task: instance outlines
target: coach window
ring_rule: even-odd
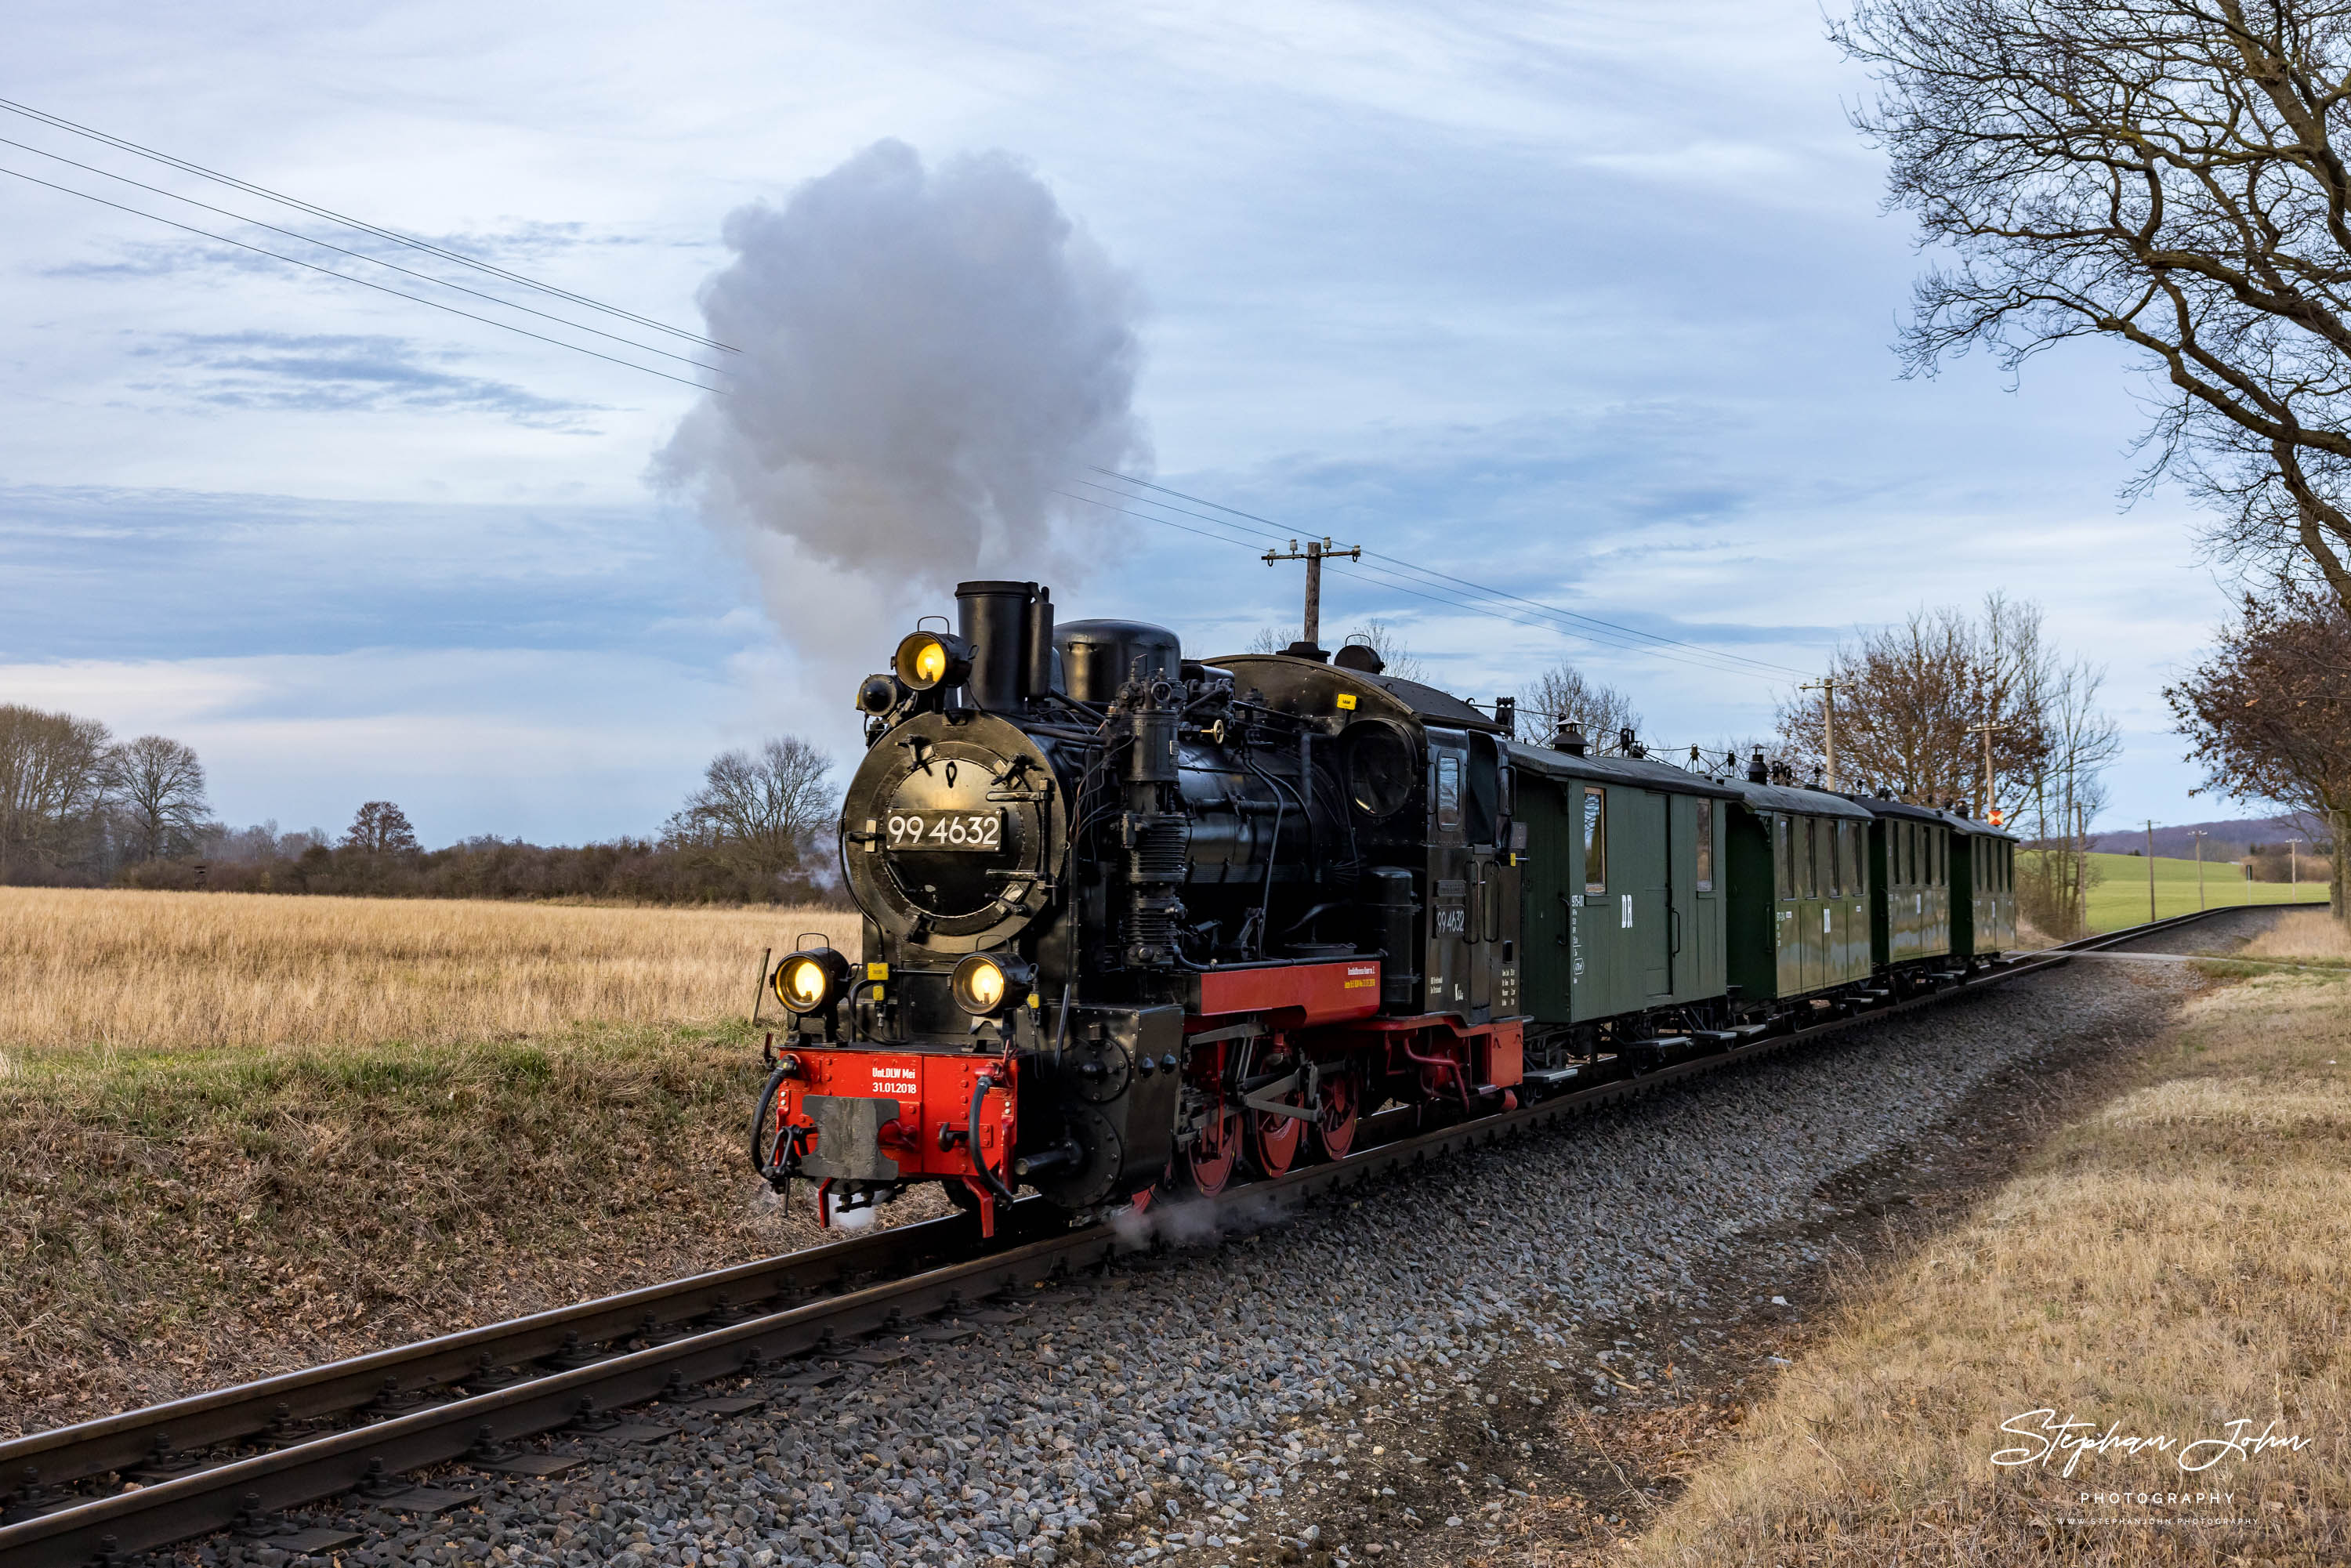
[[[1714,891],[1714,828],[1716,801],[1702,798],[1696,802],[1696,891],[1703,893]]]
[[[1929,869],[1933,885],[1945,887],[1949,882],[1948,836],[1944,830],[1937,828],[1930,830],[1929,845]]]
[[[1581,815],[1585,892],[1589,894],[1604,894],[1606,890],[1606,816],[1604,789],[1601,785],[1583,785]]]
[[[1784,900],[1794,896],[1795,882],[1792,844],[1792,821],[1786,815],[1772,818],[1776,892],[1778,898]]]

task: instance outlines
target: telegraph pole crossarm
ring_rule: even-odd
[[[1338,548],[1327,536],[1319,540],[1309,540],[1301,552],[1295,538],[1287,552],[1268,551],[1262,558],[1270,567],[1280,561],[1300,560],[1306,562],[1306,570],[1301,639],[1308,645],[1318,645],[1322,560],[1336,557],[1360,560],[1363,547]]]

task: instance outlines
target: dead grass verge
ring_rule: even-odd
[[[854,956],[860,942],[855,914],[831,908],[684,909],[517,903],[0,887],[0,1050],[22,1052],[94,1046],[132,1051],[210,1046],[439,1044],[532,1038],[585,1024],[657,1026],[746,1017],[753,998],[763,949],[789,950],[800,932],[819,931]]]
[[[1631,1553],[1642,1563],[2329,1563],[2346,1561],[2351,1479],[2351,984],[2312,974],[2273,974],[2201,995],[2116,1101],[2059,1134],[1968,1222],[1847,1283],[1844,1307],[1749,1418],[1735,1449],[1699,1469],[1686,1493]],[[2068,1477],[2063,1450],[2042,1464],[1992,1465],[1995,1451],[2042,1448],[2044,1408],[2103,1433],[2173,1438],[2174,1450],[2085,1452]],[[2264,1431],[2302,1439],[2299,1448],[2236,1456],[2207,1447],[2208,1469],[2182,1470],[2179,1447]],[[2267,941],[2288,958],[2306,920],[2288,915]]]
[[[0,1085],[0,1434],[31,1430],[815,1243],[821,1237],[805,1212],[786,1213],[747,1168],[744,1134],[762,1071],[755,1040],[740,1023],[716,1038],[671,1030],[590,1030],[530,1043],[119,1053],[49,1052],[20,1059]],[[898,1205],[893,1219],[941,1209],[924,1197]]]

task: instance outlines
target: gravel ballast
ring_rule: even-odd
[[[1320,1504],[1342,1497],[1375,1443],[1358,1420],[1363,1403],[1458,1405],[1489,1363],[1531,1356],[1612,1398],[1582,1331],[1662,1303],[1692,1301],[1762,1231],[1789,1233],[1774,1254],[1797,1271],[1819,1256],[1788,1223],[1804,1217],[1823,1182],[1918,1138],[2000,1070],[2091,1040],[2140,1040],[2157,1030],[2192,977],[2181,967],[2080,965],[1845,1032],[1781,1057],[1674,1085],[1594,1116],[1387,1179],[1272,1228],[1134,1262],[1105,1279],[1040,1291],[1021,1319],[950,1344],[908,1341],[894,1365],[844,1364],[841,1380],[821,1389],[764,1382],[768,1409],[728,1420],[647,1409],[683,1428],[665,1441],[618,1452],[586,1445],[591,1462],[549,1480],[451,1472],[435,1479],[480,1489],[478,1506],[433,1521],[325,1509],[303,1519],[361,1530],[365,1540],[333,1555],[349,1568],[412,1563],[841,1565],[1370,1560]],[[211,1563],[298,1563],[282,1549],[218,1536],[185,1553]],[[1505,1491],[1503,1478],[1462,1472],[1460,1514],[1416,1522],[1474,1532],[1477,1505]]]

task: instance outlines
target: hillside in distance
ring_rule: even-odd
[[[2321,825],[2303,815],[2292,813],[2271,817],[2157,825],[2153,831],[2153,853],[2161,858],[2194,859],[2197,853],[2195,832],[2205,832],[2202,854],[2205,860],[2236,861],[2243,857],[2252,844],[2280,845],[2298,836],[2305,852],[2325,836]],[[2148,846],[2146,828],[2115,828],[2093,834],[2090,847],[2096,852],[2119,854],[2146,853]]]

